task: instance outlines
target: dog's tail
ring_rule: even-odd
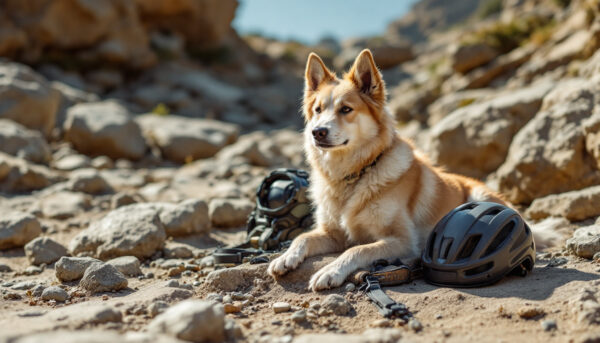
[[[561,228],[569,226],[569,222],[563,218],[556,218],[550,217],[540,222],[533,224],[527,223],[530,227],[533,234],[535,245],[536,243],[536,250],[539,250],[554,246],[559,243],[562,238],[562,236],[557,230]]]

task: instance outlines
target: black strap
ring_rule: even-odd
[[[365,283],[361,286],[360,290],[364,291],[377,308],[382,315],[387,318],[398,318],[407,322],[412,316],[406,305],[397,302],[390,298],[382,289],[378,279],[370,274],[365,277]]]
[[[244,262],[244,259],[248,257],[260,255],[264,253],[264,251],[259,249],[249,248],[221,248],[214,251],[212,256],[213,256],[215,264],[240,264]]]

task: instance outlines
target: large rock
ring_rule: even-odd
[[[580,190],[551,195],[541,198],[535,199],[525,213],[530,219],[540,219],[551,216],[560,216],[572,221],[578,221],[593,217],[600,215],[600,186],[595,186]]]
[[[85,194],[65,191],[60,191],[49,195],[41,200],[41,210],[44,217],[55,219],[65,219],[70,218],[78,214],[88,208],[90,201],[89,196]]]
[[[144,258],[149,257],[164,246],[166,236],[165,231],[157,210],[144,204],[133,204],[115,209],[99,220],[94,222],[85,230],[72,239],[69,246],[71,253],[75,255],[86,255],[96,257],[103,260],[128,255]]]
[[[79,284],[83,288],[93,293],[117,291],[126,288],[128,284],[126,277],[113,265],[106,263],[94,263],[87,268]]]
[[[165,158],[182,163],[201,158],[206,158],[214,156],[217,152],[227,145],[236,141],[240,129],[236,125],[205,119],[196,119],[188,118],[172,115],[167,116],[147,115],[136,117],[137,121],[143,129],[144,133],[152,143],[158,147]]]
[[[473,69],[489,62],[499,55],[499,52],[486,44],[482,43],[473,43],[475,44],[460,45],[455,47],[455,49],[451,52],[452,68],[459,73],[465,73]]]
[[[497,172],[500,191],[507,195],[508,199],[515,203],[529,203],[534,199],[548,195],[580,189],[600,183],[600,173],[598,169],[598,161],[593,159],[586,149],[586,136],[598,134],[600,127],[600,112],[598,107],[600,91],[600,76],[588,81],[578,79],[563,82],[545,97],[540,111],[514,138],[509,150],[507,159]]]
[[[187,341],[200,342],[222,342],[225,338],[224,325],[225,327],[225,313],[222,305],[210,301],[194,300],[186,300],[171,307],[161,314],[156,317],[148,326],[148,331],[155,333],[164,333]]]
[[[573,237],[566,241],[566,249],[579,256],[584,258],[591,259],[596,253],[600,252],[600,225],[593,225],[591,226],[583,227],[578,229],[574,232]]]
[[[0,63],[0,105],[0,118],[10,119],[32,129],[38,130],[48,136],[54,127],[57,112],[61,96],[60,93],[52,88],[45,78],[35,72],[27,66],[15,63]]]
[[[254,207],[254,203],[247,199],[231,199],[217,198],[210,201],[209,206],[209,214],[212,224],[217,227],[237,227],[244,226],[247,221],[248,216],[252,211]]]
[[[475,177],[482,177],[497,169],[505,160],[513,137],[537,112],[541,106],[543,97],[550,91],[552,83],[540,83],[535,85],[515,91],[510,91],[493,99],[460,108],[450,114],[433,126],[430,133],[431,139],[429,150],[431,158],[439,164],[445,166],[451,171]]]
[[[202,1],[188,0],[171,1],[153,0],[135,0],[142,20],[146,26],[155,29],[176,32],[185,37],[186,41],[194,45],[208,48],[212,48],[220,44],[227,36],[231,31],[230,24],[234,17],[237,6],[237,1],[233,0],[206,0]]]
[[[0,150],[11,155],[26,159],[32,162],[46,164],[50,159],[50,149],[42,135],[38,132],[29,130],[17,123],[10,120],[0,119]]]
[[[36,265],[54,263],[62,257],[68,255],[67,249],[59,243],[47,237],[38,237],[26,244],[24,248],[25,254],[31,264]]]
[[[178,204],[165,204],[160,207],[160,213],[159,217],[165,228],[167,235],[172,236],[180,236],[192,234],[205,233],[210,229],[210,222],[208,206],[204,200],[198,199],[189,199]]]
[[[95,263],[101,263],[101,261],[93,258],[87,257],[61,257],[55,265],[55,274],[58,280],[65,282],[76,280],[81,278],[87,268],[91,265]]]
[[[42,189],[59,181],[64,180],[62,176],[44,166],[30,163],[22,159],[0,152],[0,191],[13,192],[24,192]]]
[[[22,247],[42,233],[41,227],[39,221],[33,216],[29,214],[13,211],[4,214],[0,219],[0,249],[6,249],[18,247]]]
[[[78,104],[68,109],[67,116],[64,126],[66,140],[72,143],[77,150],[83,153],[93,155],[104,155],[114,158],[140,159],[145,154],[146,144],[139,127],[125,108],[114,101],[106,101],[102,102]]]
[[[66,59],[88,63],[108,62],[135,68],[144,68],[154,63],[156,58],[150,49],[147,35],[139,16],[136,4],[133,0],[113,0],[88,2],[83,0],[45,0],[30,2],[11,0],[0,3],[0,11],[8,13],[12,23],[27,33],[27,49],[17,56],[33,62],[43,58],[42,50],[53,50],[58,56]]]

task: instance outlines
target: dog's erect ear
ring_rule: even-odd
[[[367,48],[359,54],[354,63],[347,76],[360,90],[362,92],[372,97],[376,100],[385,100],[385,85],[381,75],[375,64],[372,54]]]
[[[334,74],[326,67],[324,63],[319,56],[314,53],[310,53],[307,63],[305,73],[305,91],[309,92],[317,89],[319,85],[326,81],[331,80],[335,78]]]

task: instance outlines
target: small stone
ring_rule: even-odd
[[[34,265],[39,265],[43,263],[50,264],[55,262],[68,254],[67,249],[57,242],[47,237],[38,237],[26,244],[24,248],[25,253],[30,263]]]
[[[16,292],[8,292],[2,297],[6,300],[19,300],[22,298],[20,294]]]
[[[45,288],[41,295],[42,300],[54,300],[58,302],[62,302],[66,301],[69,297],[68,293],[63,289],[61,287],[55,286],[50,286],[52,287]]]
[[[43,268],[36,266],[29,266],[24,270],[24,274],[27,275],[32,276],[30,275],[35,275],[39,274],[43,272]]]
[[[134,256],[122,256],[105,262],[112,265],[122,273],[127,276],[135,276],[143,274],[140,268],[140,262],[138,258]]]
[[[222,298],[222,302],[225,303],[232,303],[233,301],[233,299],[231,295],[226,295]]]
[[[155,317],[166,310],[169,306],[166,302],[162,301],[157,301],[155,302],[154,302],[148,306],[147,311],[148,315],[153,318]]]
[[[557,328],[557,324],[555,320],[548,319],[550,320],[545,320],[541,322],[541,325],[544,331],[549,331],[556,330]]]
[[[225,303],[224,305],[224,309],[225,313],[237,313],[241,311],[241,305],[238,303]]]
[[[225,313],[222,305],[213,302],[200,300],[185,300],[169,308],[161,314],[156,317],[148,326],[148,331],[152,333],[163,333],[188,341],[207,341],[222,342],[225,338]]]
[[[307,315],[306,310],[301,309],[293,313],[291,317],[291,320],[296,323],[301,323],[305,321],[307,317]]]
[[[5,273],[10,272],[13,270],[10,268],[11,267],[5,264],[1,264],[0,262],[0,273]]]
[[[555,267],[563,265],[567,263],[568,263],[568,259],[564,257],[552,257],[547,266],[550,267]]]
[[[277,302],[273,304],[272,307],[275,313],[280,313],[289,311],[291,309],[291,305],[289,303],[285,302]]]
[[[545,314],[545,312],[542,308],[536,307],[531,307],[525,306],[520,308],[517,312],[518,315],[522,318],[527,319],[531,319],[538,316]]]
[[[411,318],[408,323],[410,329],[411,329],[416,332],[417,332],[421,331],[423,327],[421,323],[415,318]]]
[[[17,283],[12,286],[11,285],[11,289],[16,290],[28,290],[36,286],[38,284],[34,281],[23,281]]]
[[[167,280],[166,287],[170,287],[177,288],[179,287],[179,282],[176,280],[169,280],[168,282]]]
[[[96,263],[101,263],[101,261],[93,258],[87,257],[61,257],[55,265],[55,272],[57,279],[63,282],[76,280],[82,278],[85,271],[91,264]]]
[[[443,315],[441,313],[437,313],[439,314],[436,314],[434,318],[438,320],[443,318]]]
[[[93,293],[115,291],[126,288],[128,284],[127,280],[124,275],[113,266],[105,263],[104,264],[96,263],[87,268],[80,282],[81,287]]]
[[[243,338],[244,336],[242,329],[236,322],[235,320],[228,318],[226,318],[225,325],[225,330],[227,337],[231,340],[239,340]]]
[[[217,293],[209,293],[206,297],[207,300],[209,300],[217,302],[223,302],[224,298],[223,296]]]
[[[353,283],[347,283],[345,286],[345,291],[348,292],[354,292],[356,288],[355,284]]]
[[[335,294],[331,294],[326,297],[323,303],[323,307],[325,310],[330,311],[335,314],[340,316],[347,315],[352,309],[351,305],[343,296]]]

